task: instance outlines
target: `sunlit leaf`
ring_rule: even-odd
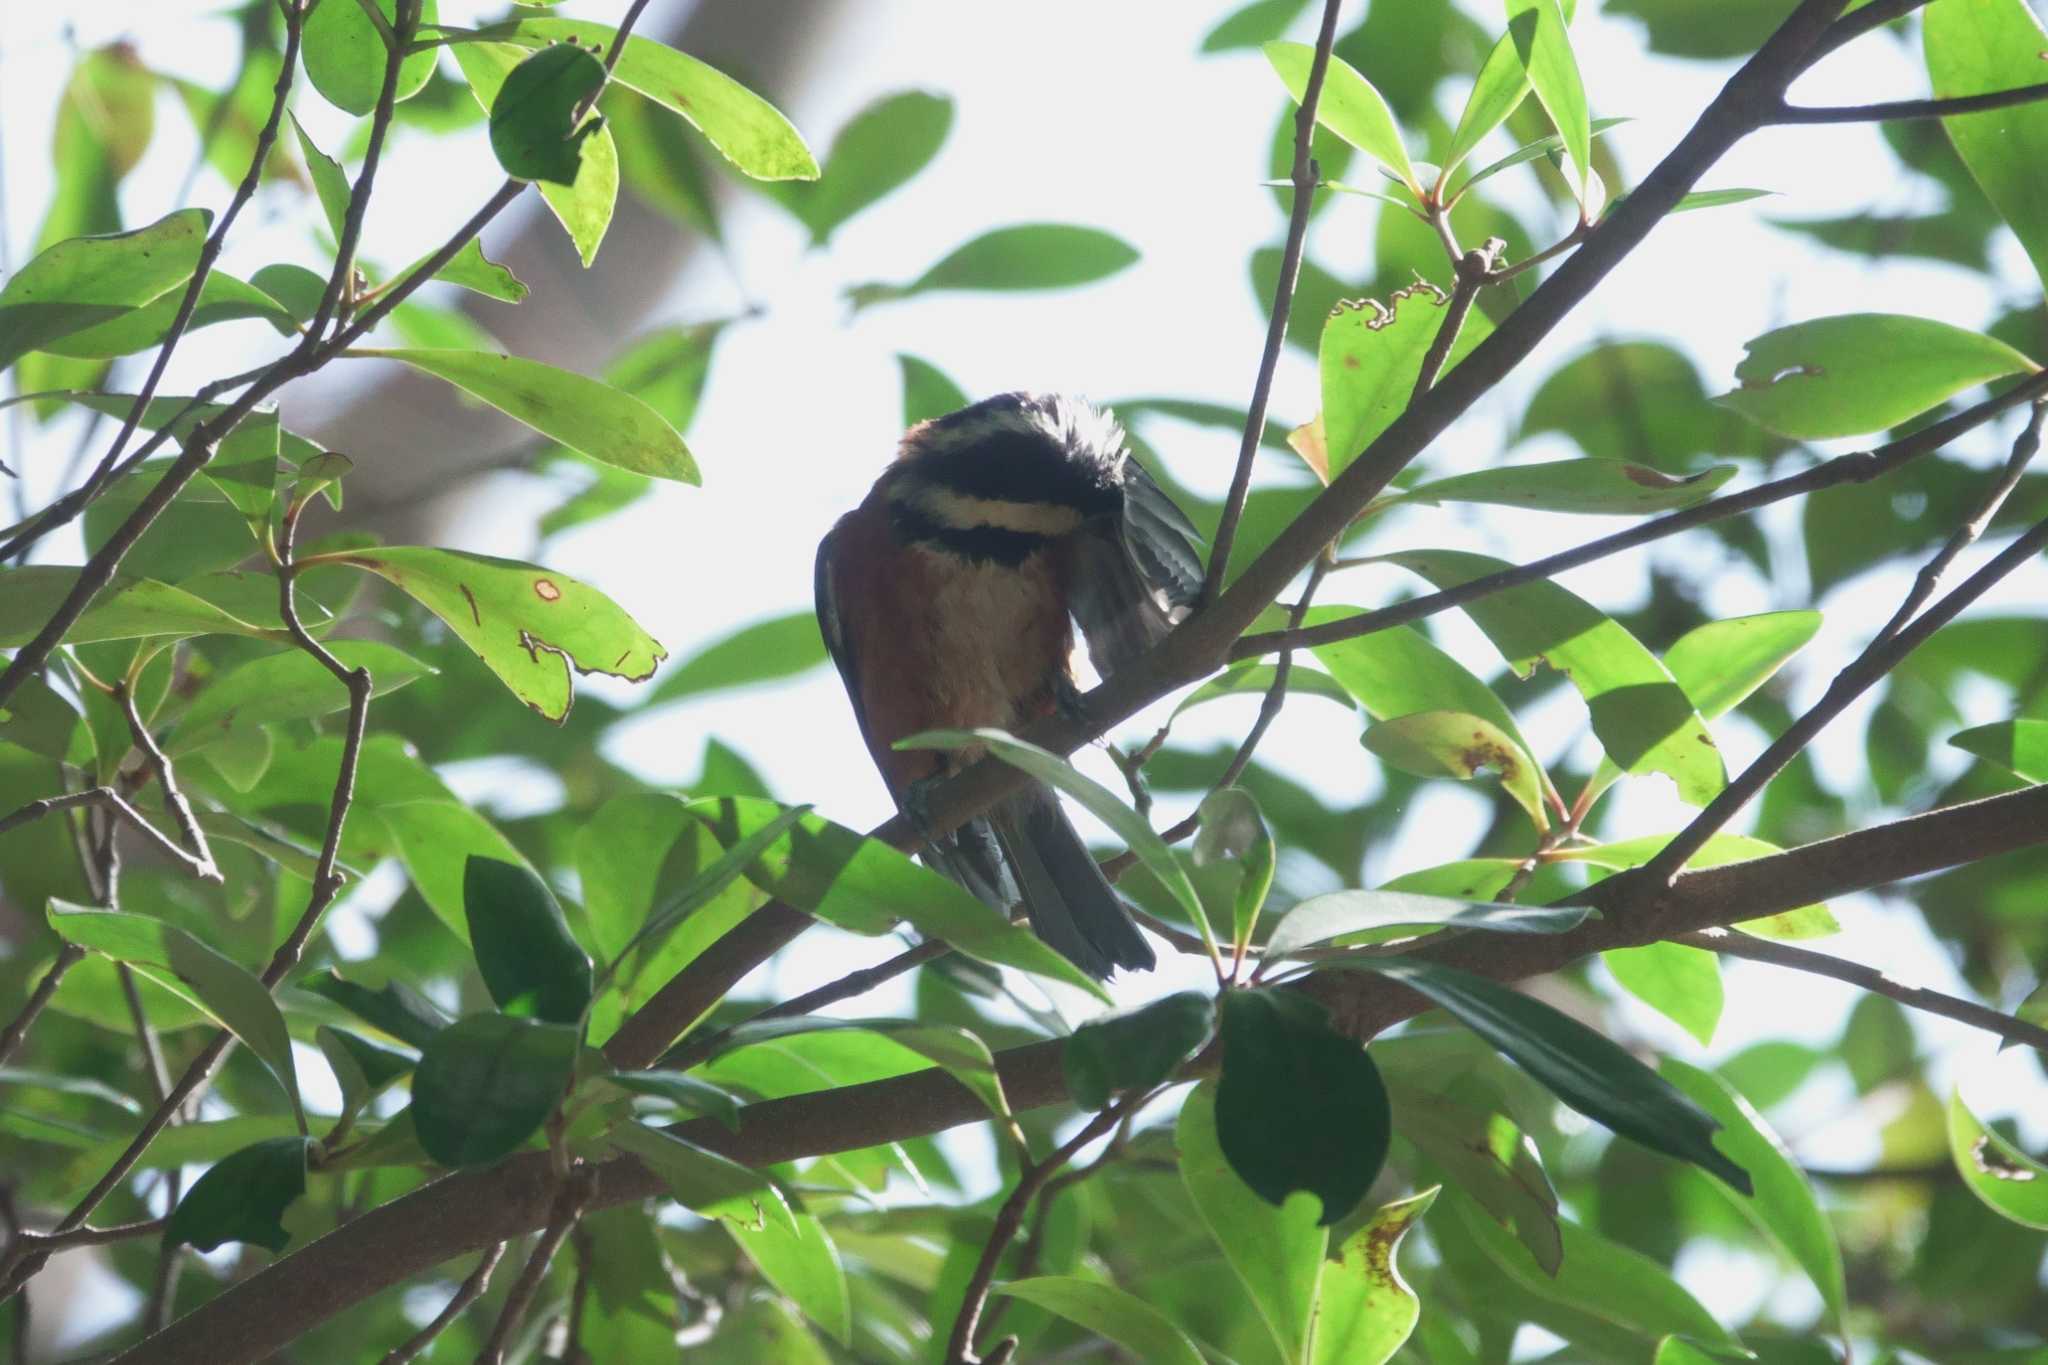
[[[305,20],[301,52],[307,75],[317,90],[331,103],[352,115],[370,114],[380,95],[388,61],[386,40],[356,0],[345,4],[317,4]],[[402,58],[394,96],[402,101],[418,93],[432,76],[438,49],[429,48]],[[420,25],[437,23],[437,0],[422,0],[419,10]],[[396,23],[396,0],[374,0],[388,27]]]
[[[1448,299],[1431,285],[1419,284],[1391,294],[1385,306],[1373,300],[1343,303],[1324,323],[1319,351],[1323,423],[1331,479],[1338,477],[1408,406],[1426,357],[1447,315]],[[1470,310],[1446,357],[1442,372],[1448,373],[1493,330],[1483,311]]]
[[[1530,765],[1513,737],[1482,717],[1456,711],[1434,710],[1396,717],[1370,726],[1361,738],[1365,747],[1390,765],[1413,775],[1428,777],[1450,776],[1465,781],[1488,769],[1499,774],[1504,788],[1528,815],[1539,832],[1549,827],[1544,808],[1544,778]]]
[[[1710,1045],[1724,1006],[1724,991],[1717,957],[1703,949],[1673,942],[1657,942],[1636,947],[1609,949],[1601,957],[1618,982],[1633,995],[1685,1029],[1703,1045]]]
[[[1947,1124],[1950,1153],[1964,1182],[1976,1197],[2000,1216],[2027,1227],[2048,1230],[2048,1167],[2030,1158],[2004,1136],[1982,1123],[1961,1099],[1959,1091],[1952,1095],[1947,1107]]]
[[[1927,66],[1935,97],[1946,99],[2026,87],[2044,81],[2041,53],[2048,52],[2048,28],[2024,0],[1938,0],[1924,10],[1922,32]],[[2038,100],[1993,110],[1953,116],[1941,121],[1956,151],[2001,217],[2016,232],[2041,278],[2048,281],[2048,190],[2038,169],[2048,158],[2048,105]]]
[[[0,370],[12,365],[23,355],[53,341],[107,321],[147,303],[187,280],[194,271],[213,216],[206,210],[188,209],[175,212],[142,229],[112,235],[73,238],[48,247],[10,276],[0,291]]]
[[[603,64],[596,56],[572,44],[560,44],[533,52],[507,75],[492,101],[489,128],[492,148],[502,169],[515,178],[573,186],[577,180],[585,141],[601,127],[598,120],[576,119],[607,78]]]
[[[1069,1276],[1041,1276],[1005,1282],[997,1292],[1038,1306],[1074,1322],[1121,1347],[1149,1365],[1200,1365],[1204,1358],[1187,1336],[1156,1308],[1132,1294],[1106,1283]]]
[[[810,230],[813,245],[823,245],[843,223],[919,174],[939,152],[951,128],[955,110],[951,97],[913,90],[881,97],[854,114],[836,136],[824,160],[822,172],[813,184],[791,181],[769,183],[765,190]]]
[[[1949,744],[2007,769],[2031,783],[2048,782],[2048,720],[2021,718],[1968,729],[1950,737]]]
[[[1419,193],[1422,188],[1402,140],[1400,129],[1384,98],[1370,82],[1340,56],[1330,56],[1317,108],[1317,122],[1374,158],[1404,184]],[[1307,44],[1276,41],[1265,44],[1264,53],[1297,104],[1303,99],[1316,52]]]
[[[1310,1358],[1316,1365],[1384,1365],[1410,1336],[1420,1316],[1421,1302],[1400,1274],[1394,1260],[1405,1233],[1427,1213],[1438,1191],[1433,1188],[1383,1206],[1341,1243],[1323,1271],[1312,1328],[1313,1346]]]

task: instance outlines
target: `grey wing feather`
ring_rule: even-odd
[[[1187,614],[1199,594],[1204,572],[1195,544],[1201,535],[1173,501],[1133,460],[1124,464],[1124,510],[1116,525],[1082,535],[1072,551],[1069,606],[1086,639],[1096,672],[1108,677],[1147,651]]]

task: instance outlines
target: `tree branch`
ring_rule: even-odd
[[[186,860],[200,880],[220,883],[223,879],[190,804],[177,784],[171,764],[144,721],[136,704],[131,686],[125,681],[115,683],[115,697],[121,707],[134,743],[144,756],[149,772],[156,778],[167,811],[178,829],[184,848],[191,856]]]
[[[1756,937],[1732,930],[1712,929],[1679,936],[1675,941],[1720,954],[1761,962],[1840,980],[1922,1012],[1943,1016],[2034,1048],[2048,1056],[2048,1029],[1973,1002],[1928,989],[1902,985],[1877,969],[1791,944]]]
[[[1269,327],[1255,381],[1237,462],[1217,527],[1201,599],[1205,605],[1222,589],[1236,533],[1248,498],[1252,473],[1265,425],[1265,416],[1287,329],[1319,172],[1311,154],[1320,98],[1333,47],[1341,0],[1326,0],[1310,70],[1296,114],[1291,180],[1294,195],[1276,283]]]
[[[2007,107],[2048,99],[2048,81],[2027,86],[1966,96],[1893,101],[1853,106],[1812,106],[1782,105],[1767,121],[1777,125],[1815,125],[1939,118]]]
[[[161,851],[202,880],[218,883],[223,880],[209,853],[190,853],[153,824],[113,788],[104,786],[38,799],[0,818],[0,834],[60,810],[92,805],[103,806],[141,833]],[[0,1057],[5,1057],[5,1048],[0,1046]]]
[[[385,1355],[379,1365],[407,1365],[431,1344],[436,1337],[485,1292],[492,1274],[507,1247],[501,1242],[487,1247],[475,1268],[459,1287],[448,1303],[435,1318],[411,1338]]]

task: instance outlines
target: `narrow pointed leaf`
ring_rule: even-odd
[[[672,1195],[685,1207],[707,1218],[718,1218],[757,1228],[772,1223],[793,1236],[797,1233],[795,1218],[782,1194],[765,1175],[666,1132],[630,1120],[616,1127],[607,1137],[613,1147],[637,1157],[668,1184]]]
[[[1033,1304],[1081,1326],[1130,1352],[1132,1358],[1154,1365],[1202,1365],[1204,1358],[1187,1336],[1162,1313],[1142,1299],[1112,1285],[1072,1276],[1043,1276],[1001,1283],[994,1292]]]
[[[1402,140],[1400,130],[1384,98],[1368,80],[1339,56],[1330,56],[1317,108],[1317,122],[1374,158],[1419,195],[1422,188]],[[1297,104],[1303,99],[1316,50],[1307,44],[1277,41],[1265,44],[1264,53]]]
[[[1640,465],[1601,459],[1577,459],[1525,465],[1506,466],[1417,484],[1385,502],[1471,502],[1586,515],[1644,515],[1689,507],[1707,499],[1736,473],[1736,465],[1719,465],[1690,475],[1674,476]]]
[[[206,210],[189,209],[176,212],[146,227],[120,234],[74,238],[49,246],[14,273],[0,289],[0,370],[12,365],[23,355],[55,340],[105,322],[154,299],[188,279],[195,268],[212,218]]]
[[[824,1332],[843,1345],[850,1343],[852,1329],[851,1306],[846,1274],[836,1245],[818,1217],[809,1213],[794,1214],[794,1233],[773,1220],[755,1228],[725,1218],[721,1223],[765,1278]]]
[[[1567,932],[1584,922],[1590,911],[1584,906],[1530,906],[1450,898],[1398,890],[1349,890],[1321,894],[1301,901],[1280,918],[1267,941],[1266,954],[1271,958],[1340,938],[1353,942],[1378,942],[1451,927],[1514,934],[1555,934]]]
[[[1951,737],[1949,744],[2009,770],[2032,783],[2048,782],[2048,720],[2021,718],[1965,730]]]
[[[1925,10],[1922,30],[1928,71],[1936,98],[1952,98],[2026,87],[2044,81],[2042,54],[2048,51],[2048,28],[2025,0],[1939,0]],[[1947,118],[1942,123],[1957,153],[2004,221],[2015,231],[2043,281],[2048,281],[2048,186],[2039,170],[2048,160],[2048,104],[2037,101]]]

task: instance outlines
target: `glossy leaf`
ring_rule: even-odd
[[[2032,360],[1995,338],[1927,318],[1863,312],[1822,318],[1774,330],[1746,343],[1746,355],[1734,372],[1740,386],[1716,400],[1775,433],[1804,440],[1857,436],[1894,426],[1929,410],[1954,394],[2003,376],[2039,369]]]
[[[343,235],[353,189],[342,166],[318,147],[293,113],[291,120],[302,157],[330,232],[337,243]],[[317,301],[325,289],[326,280],[315,275],[320,290],[313,295],[314,303],[304,316],[310,318],[317,309]],[[287,288],[295,294],[300,288],[295,279]],[[267,269],[289,269],[293,267],[267,267]]]
[[[2024,0],[1939,0],[1925,10],[1922,30],[1927,68],[1936,98],[1952,98],[2019,88],[2043,82],[2041,53],[2048,50],[2048,28]],[[2048,191],[2038,169],[2048,158],[2048,105],[2035,101],[2000,109],[1953,116],[1942,123],[1958,155],[1999,214],[2016,233],[2042,279],[2048,280]]]
[[[1361,739],[1364,746],[1391,766],[1416,776],[1470,779],[1487,770],[1498,773],[1506,792],[1521,806],[1539,831],[1547,828],[1543,777],[1530,766],[1515,739],[1486,719],[1459,711],[1434,710],[1396,717],[1368,727]]]
[[[2004,1136],[1982,1123],[1961,1099],[1959,1091],[1952,1095],[1947,1107],[1947,1129],[1951,1156],[1965,1184],[1980,1201],[2004,1218],[2030,1228],[2048,1230],[2048,1167],[2030,1158]]]
[[[1438,182],[1442,185],[1481,141],[1513,113],[1530,90],[1527,68],[1516,46],[1515,35],[1510,31],[1497,40],[1480,69],[1444,156]]]
[[[1763,189],[1733,187],[1714,190],[1692,192],[1685,195],[1668,211],[1673,214],[1736,204],[1764,197],[1773,197],[1777,192]]]
[[[184,288],[177,287],[157,296],[154,300],[102,323],[72,332],[42,348],[55,355],[90,359],[115,357],[152,349],[165,340],[183,302]],[[282,335],[290,332],[295,322],[290,312],[264,291],[216,269],[209,273],[185,330],[189,333],[220,323],[248,319],[263,319]]]
[[[341,1091],[340,1121],[345,1123],[353,1119],[387,1086],[413,1069],[413,1060],[374,1045],[349,1032],[322,1025],[315,1029],[315,1041],[333,1073]]]
[[[1217,1082],[1205,1081],[1196,1086],[1183,1105],[1174,1131],[1182,1180],[1200,1218],[1249,1295],[1283,1362],[1306,1365],[1309,1330],[1328,1237],[1316,1199],[1298,1194],[1278,1209],[1251,1189],[1234,1171],[1218,1140]]]
[[[1218,1003],[1223,1064],[1214,1104],[1218,1144],[1238,1177],[1270,1204],[1284,1205],[1291,1193],[1306,1191],[1318,1198],[1325,1227],[1347,1216],[1368,1190],[1384,1162],[1391,1137],[1389,1104],[1376,1066],[1360,1043],[1333,1030],[1323,1006],[1289,990],[1227,990]]]
[[[1104,1282],[1071,1276],[1041,1276],[1004,1282],[995,1292],[1036,1305],[1077,1324],[1131,1353],[1132,1358],[1154,1365],[1200,1365],[1204,1358],[1187,1336],[1160,1311],[1137,1296]]]
[[[648,696],[649,706],[734,688],[797,676],[826,661],[826,654],[815,611],[803,610],[753,623],[716,640],[671,668]]]
[[[1750,1104],[1720,1077],[1673,1058],[1665,1058],[1659,1067],[1663,1075],[1723,1125],[1715,1143],[1749,1173],[1755,1185],[1754,1197],[1739,1202],[1739,1208],[1803,1268],[1826,1306],[1831,1325],[1837,1333],[1846,1330],[1847,1295],[1842,1255],[1831,1223],[1807,1177],[1785,1145]]]
[[[773,1220],[754,1228],[725,1218],[722,1224],[768,1282],[795,1304],[809,1319],[842,1345],[849,1343],[852,1331],[851,1310],[846,1273],[836,1246],[818,1217],[809,1213],[794,1214],[794,1233]]]
[[[306,18],[302,41],[302,55],[307,77],[326,100],[354,116],[371,113],[379,99],[389,53],[383,36],[356,0],[346,4],[318,4]],[[430,48],[403,57],[394,94],[402,101],[418,93],[432,76],[438,50]],[[422,0],[418,21],[423,26],[437,23],[437,0]],[[396,0],[374,0],[388,27],[396,22]]]
[[[1255,798],[1241,787],[1227,787],[1211,792],[1198,807],[1199,824],[1193,845],[1193,860],[1197,868],[1234,865],[1239,873],[1230,908],[1234,947],[1239,951],[1248,944],[1273,881],[1277,853],[1275,841]]]
[[[630,35],[612,78],[688,120],[737,169],[756,180],[808,180],[818,178],[818,167],[799,133],[778,110],[748,89],[703,62],[646,37]],[[617,33],[611,25],[575,20],[521,18],[481,30],[483,37],[532,49],[570,40],[609,54]]]
[[[73,238],[48,247],[10,276],[0,291],[0,370],[14,364],[22,355],[64,337],[105,322],[149,302],[188,279],[196,266],[212,217],[203,209],[178,210],[146,227],[119,234]]]
[[[1102,987],[1020,925],[1009,922],[952,881],[919,866],[893,848],[815,815],[803,815],[746,869],[748,878],[759,888],[837,926],[868,935],[886,933],[904,919],[926,936],[944,939],[960,952],[992,965],[1007,966],[1078,986],[1107,1001]],[[771,801],[730,796],[697,800],[689,808],[729,850],[784,815],[783,809]]]
[[[1509,36],[1540,102],[1561,135],[1583,195],[1592,168],[1587,100],[1582,80],[1570,43],[1566,20],[1556,0],[1506,0]]]
[[[578,1031],[572,1027],[490,1013],[469,1015],[435,1034],[425,1045],[413,1079],[413,1122],[421,1148],[438,1163],[450,1167],[490,1164],[517,1149],[535,1135],[568,1092],[579,1050]]]
[[[140,914],[78,906],[52,898],[48,907],[50,927],[64,940],[128,964],[196,1006],[242,1041],[269,1068],[297,1112],[300,1104],[290,1039],[281,1011],[257,976],[175,925]]]
[[[1723,1010],[1724,992],[1718,960],[1712,952],[1675,942],[1657,942],[1636,947],[1609,949],[1601,955],[1613,976],[1628,992],[1678,1024],[1705,1046],[1710,1045]]]
[[[1460,1192],[1474,1200],[1494,1221],[1513,1234],[1545,1274],[1555,1274],[1563,1255],[1557,1199],[1534,1143],[1510,1117],[1494,1108],[1478,1106],[1411,1085],[1394,1073],[1387,1076],[1396,1132],[1446,1171]]]
[[[577,148],[580,158],[569,183],[543,179],[536,182],[545,203],[570,236],[584,267],[590,267],[612,220],[620,182],[620,161],[611,129],[594,121],[581,132]],[[509,43],[464,41],[451,48],[477,103],[486,111],[493,110],[505,83],[527,58],[527,48]]]
[[[826,1032],[856,1031],[876,1035],[939,1066],[973,1094],[998,1118],[1009,1118],[1010,1110],[988,1045],[965,1028],[910,1019],[880,1019],[843,1020],[820,1016],[800,1016],[743,1023],[731,1029],[721,1047],[722,1052],[796,1035]]]
[[[1686,476],[1667,475],[1649,467],[1602,459],[1584,459],[1499,467],[1422,483],[1383,500],[1383,506],[1396,502],[1471,502],[1586,515],[1641,515],[1682,509],[1706,500],[1733,476],[1737,467],[1723,464]]]
[[[1473,173],[1454,193],[1454,199],[1461,198],[1476,185],[1506,170],[1548,156],[1555,164],[1565,143],[1560,135],[1552,134],[1527,143],[1505,156]],[[1596,138],[1611,128],[1630,121],[1622,116],[1591,120],[1589,127],[1591,137]],[[1511,32],[1504,40],[1512,47],[1516,36]],[[1519,66],[1521,59],[1518,51],[1513,59]]]
[[[305,1192],[310,1144],[306,1138],[293,1136],[267,1139],[247,1146],[215,1163],[186,1192],[164,1227],[165,1250],[188,1244],[209,1252],[230,1241],[248,1243],[281,1253],[292,1239],[281,1220],[288,1207]]]
[[[164,747],[172,756],[190,752],[269,724],[324,715],[347,708],[348,692],[315,658],[295,649],[250,660],[212,679],[199,692],[178,721]],[[437,671],[395,647],[374,641],[336,641],[327,646],[346,667],[369,669],[374,696],[384,695]]]
[[[415,1048],[423,1049],[441,1030],[453,1022],[450,1016],[432,1001],[402,983],[393,981],[375,991],[343,978],[332,969],[298,979],[297,987],[322,996],[388,1035]]]
[[[490,143],[501,167],[514,178],[573,186],[578,178],[584,143],[601,125],[601,121],[577,116],[607,80],[604,65],[594,54],[572,44],[562,44],[535,51],[507,75],[492,101],[489,123]]]
[[[1426,1214],[1439,1191],[1432,1188],[1380,1208],[1340,1245],[1323,1272],[1313,1323],[1311,1360],[1317,1365],[1385,1365],[1409,1338],[1420,1316],[1420,1301],[1395,1266],[1395,1256],[1406,1232]]]
[[[1063,1071],[1074,1103],[1086,1110],[1100,1111],[1119,1093],[1140,1093],[1167,1082],[1187,1059],[1206,1046],[1215,1033],[1217,1004],[1211,996],[1197,991],[1181,991],[1138,1007],[1101,1016],[1077,1027],[1067,1039],[1061,1055]]]
[[[405,349],[355,349],[351,355],[397,360],[449,382],[535,430],[599,462],[642,474],[693,484],[701,482],[696,466],[680,435],[653,408],[637,397],[582,375],[518,357],[457,350]]]
[[[633,1092],[663,1100],[690,1114],[715,1118],[730,1130],[737,1132],[740,1125],[740,1107],[738,1099],[725,1089],[695,1076],[676,1071],[651,1070],[622,1072],[605,1077],[609,1083]]]
[[[993,229],[956,248],[914,280],[904,284],[863,284],[847,291],[856,308],[938,291],[1008,291],[1068,288],[1094,282],[1126,269],[1138,260],[1138,252],[1118,238],[1099,229],[1061,224],[1039,223]]]
[[[2022,718],[1973,728],[1950,736],[1949,744],[2009,770],[2027,781],[2035,783],[2048,782],[2048,720]]]
[[[822,172],[813,184],[791,181],[769,184],[770,194],[809,229],[813,245],[823,245],[842,224],[918,175],[938,153],[950,132],[954,116],[953,100],[948,96],[912,90],[881,97],[857,112],[837,134],[827,154]]]
[[[158,637],[180,638],[208,634],[261,635],[263,630],[182,589],[164,583],[117,574],[65,634],[65,643],[76,645],[100,641]],[[49,621],[77,581],[79,570],[47,564],[0,570],[0,649],[27,644]]]
[[[1566,1104],[1636,1142],[1703,1167],[1745,1194],[1751,1193],[1749,1177],[1713,1145],[1711,1139],[1719,1125],[1714,1119],[1618,1045],[1553,1008],[1495,982],[1445,967],[1384,963],[1371,968],[1423,994],[1530,1072]]]
[[[1415,285],[1392,294],[1384,306],[1373,300],[1344,303],[1324,322],[1319,350],[1322,410],[1329,479],[1339,475],[1408,407],[1425,358],[1445,319],[1448,298],[1429,285]],[[1483,311],[1475,308],[1468,315],[1445,360],[1442,373],[1448,373],[1493,330]]]
[[[1317,108],[1317,121],[1351,145],[1367,153],[1418,195],[1422,188],[1402,140],[1400,129],[1384,98],[1369,81],[1340,56],[1330,56]],[[1276,41],[1265,44],[1264,53],[1297,105],[1303,99],[1312,67],[1315,49],[1307,44]]]
[[[602,592],[556,572],[520,562],[426,547],[376,547],[302,559],[300,563],[326,562],[346,564],[378,574],[436,614],[525,704],[557,723],[567,718],[572,697],[571,668],[643,682],[666,657],[666,650]]]
[[[1546,581],[1513,588],[1469,603],[1463,608],[1519,674],[1528,675],[1542,661],[1564,672],[1587,702],[1593,730],[1618,766],[1629,772],[1657,771],[1674,778],[1682,800],[1704,806],[1726,783],[1725,769],[1707,726],[1664,665],[1621,626],[1568,590]],[[1431,550],[1398,553],[1386,557],[1445,588],[1506,568],[1500,560],[1462,552]]]
[[[630,1120],[615,1127],[607,1138],[616,1149],[637,1157],[668,1185],[672,1196],[685,1207],[702,1216],[754,1227],[774,1226],[790,1236],[799,1235],[795,1218],[779,1189],[763,1174],[673,1135]]]
[[[524,865],[470,855],[464,873],[463,898],[471,946],[492,999],[508,1014],[559,1024],[577,1024],[592,997],[591,961],[570,933],[561,909],[545,882]]]
[[[1584,906],[1528,906],[1442,897],[1403,890],[1345,890],[1305,898],[1282,916],[1266,942],[1266,956],[1277,957],[1340,938],[1355,942],[1376,942],[1454,928],[1513,934],[1558,934],[1578,927],[1591,912]]]

